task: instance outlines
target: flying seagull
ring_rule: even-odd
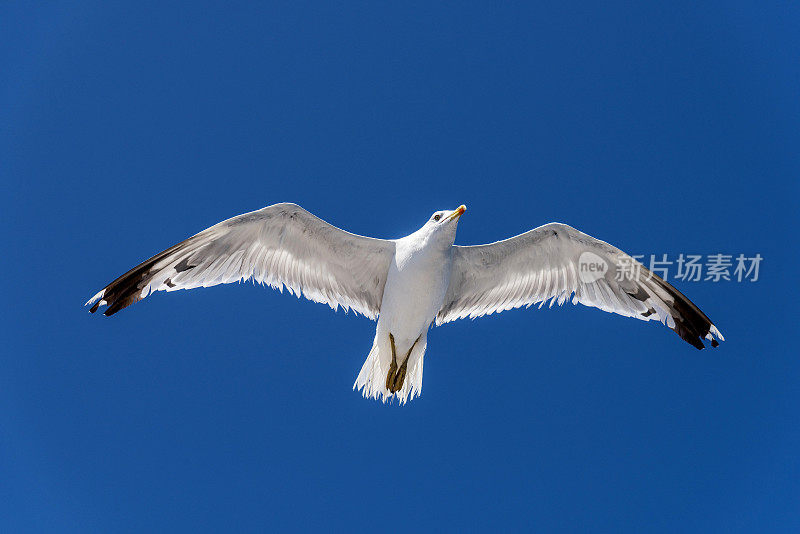
[[[341,307],[378,320],[373,344],[353,387],[367,397],[386,401],[396,397],[400,405],[421,394],[424,355],[429,327],[467,317],[474,318],[523,306],[563,303],[567,300],[645,321],[659,320],[696,348],[704,349],[704,338],[716,347],[724,338],[706,315],[679,291],[619,249],[562,223],[549,223],[509,239],[478,246],[454,246],[458,222],[467,207],[435,212],[418,231],[400,239],[386,240],[352,234],[327,223],[294,203],[281,203],[225,220],[153,256],[110,283],[87,302],[93,314],[103,304],[109,316],[157,291],[170,291],[252,280],[330,306],[334,310]]]

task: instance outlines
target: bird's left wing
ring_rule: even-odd
[[[183,241],[147,260],[116,279],[92,298],[87,304],[94,304],[90,310],[93,314],[100,305],[108,305],[104,315],[110,315],[146,297],[152,292],[204,287],[250,279],[282,290],[284,285],[291,293],[337,308],[351,309],[373,320],[378,316],[389,266],[396,246],[393,241],[364,237],[344,231],[322,220],[295,204],[282,203],[237,216],[217,224]]]
[[[647,321],[655,319],[665,324],[687,342],[700,349],[704,347],[702,339],[709,339],[714,347],[724,338],[704,313],[679,291],[619,249],[560,223],[551,223],[506,240],[479,246],[454,246],[452,275],[443,305],[436,318],[436,325],[466,317],[473,318],[506,310],[548,301],[561,305],[573,294],[573,304],[578,302],[610,312]]]

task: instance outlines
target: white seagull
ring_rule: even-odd
[[[395,396],[401,404],[421,394],[423,365],[429,327],[467,317],[473,318],[532,304],[562,304],[567,300],[645,321],[658,320],[698,349],[704,348],[703,339],[709,340],[715,348],[723,337],[706,315],[679,291],[619,249],[561,223],[549,223],[512,238],[485,245],[454,246],[458,222],[466,207],[435,212],[418,231],[396,240],[377,239],[349,233],[322,220],[294,203],[281,203],[225,220],[155,255],[113,281],[88,301],[93,314],[103,304],[109,316],[156,291],[171,291],[251,280],[321,303],[352,310],[378,322],[372,347],[354,385],[365,397],[388,400]]]

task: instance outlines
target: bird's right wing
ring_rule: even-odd
[[[436,325],[466,317],[473,318],[506,310],[548,301],[561,305],[573,294],[572,301],[622,315],[647,321],[655,319],[665,324],[687,342],[700,349],[704,347],[702,339],[708,339],[715,347],[724,338],[704,313],[679,291],[619,249],[563,224],[551,223],[506,240],[479,246],[454,246],[452,275],[443,305],[436,318]]]
[[[104,315],[110,315],[146,297],[153,291],[170,291],[203,287],[249,279],[282,290],[285,285],[291,293],[337,308],[351,309],[373,320],[378,316],[390,262],[394,255],[395,245],[393,241],[364,237],[344,231],[322,220],[295,204],[285,203],[270,206],[223,221],[183,241],[147,260],[116,279],[93,297],[87,304],[94,304],[90,311],[94,313],[100,305],[109,305]]]

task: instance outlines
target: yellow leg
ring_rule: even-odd
[[[397,370],[396,347],[393,335],[389,332],[389,338],[391,346],[392,358],[389,371],[388,371],[385,385],[386,389],[393,393],[395,392],[392,388],[395,374]]]
[[[397,368],[396,353],[396,349],[393,336],[389,333],[392,350],[392,362],[386,381],[386,389],[393,393],[394,393],[402,389],[407,371],[407,367],[411,352],[421,336],[416,339],[407,353],[404,361],[400,368]]]

